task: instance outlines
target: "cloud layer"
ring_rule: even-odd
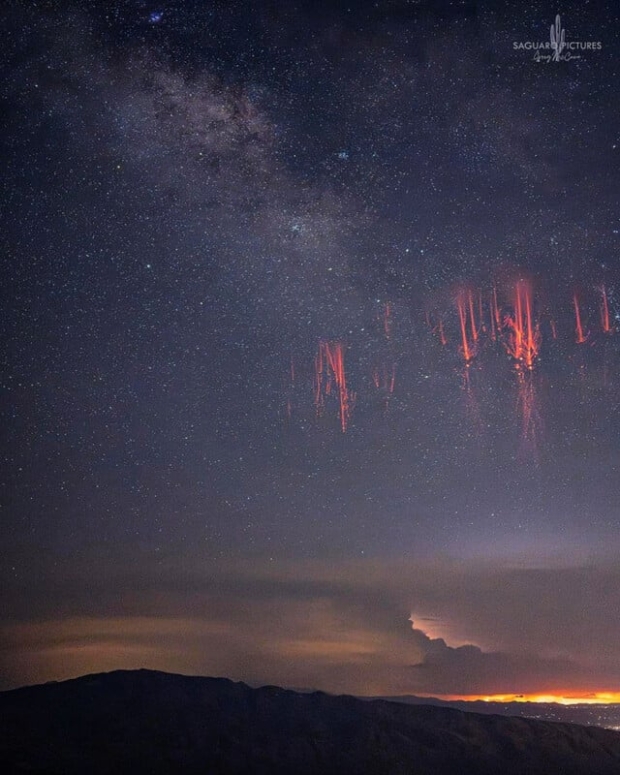
[[[63,677],[93,670],[144,666],[188,673],[226,675],[253,683],[274,683],[362,694],[477,694],[612,690],[620,685],[620,673],[614,657],[620,626],[613,612],[619,604],[620,571],[611,564],[541,568],[448,561],[300,562],[291,564],[224,562],[206,567],[199,560],[158,564],[141,560],[111,574],[105,563],[93,557],[89,564],[79,562],[70,578],[52,567],[42,569],[48,596],[36,611],[28,610],[28,587],[10,590],[14,602],[11,619],[2,630],[4,671],[7,685]]]

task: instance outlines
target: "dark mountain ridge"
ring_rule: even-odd
[[[0,771],[13,775],[28,773],[42,775],[98,775],[202,773],[212,775],[270,774],[407,775],[526,775],[610,775],[620,773],[620,735],[610,730],[526,719],[468,713],[444,707],[404,705],[381,700],[369,701],[320,693],[302,694],[274,687],[253,688],[225,679],[190,677],[143,670],[107,673],[0,693]]]

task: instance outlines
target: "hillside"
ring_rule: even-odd
[[[318,773],[328,775],[399,775],[461,775],[522,774],[605,775],[620,772],[620,735],[609,730],[525,719],[474,714],[443,707],[403,705],[380,700],[370,702],[318,693],[302,694],[273,687],[256,689],[224,679],[188,677],[148,671],[122,671],[0,693],[0,771],[11,774],[72,775],[79,773],[149,775],[185,773],[276,775]]]

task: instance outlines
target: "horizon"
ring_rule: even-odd
[[[422,694],[418,695],[404,694],[385,696],[349,694],[334,694],[325,690],[308,687],[304,688],[271,684],[255,684],[222,675],[203,675],[176,673],[144,667],[118,668],[103,672],[72,675],[39,683],[22,685],[0,690],[0,693],[47,686],[51,684],[68,683],[85,679],[111,675],[117,673],[156,673],[172,677],[195,679],[219,680],[242,684],[252,689],[276,688],[299,694],[319,693],[337,697],[350,696],[365,700],[375,700],[399,702],[405,700],[434,700],[444,703],[476,703],[510,705],[515,704],[579,706],[595,707],[620,706],[620,693],[615,694],[602,692],[579,695],[564,694],[544,695],[520,695],[466,696],[432,695]]]

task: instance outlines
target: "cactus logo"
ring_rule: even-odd
[[[566,40],[566,31],[562,26],[560,14],[555,16],[555,21],[550,27],[550,39],[546,41],[537,41],[513,42],[513,50],[534,52],[533,60],[537,62],[560,62],[581,59],[584,52],[600,51],[603,47],[600,41]]]
[[[565,31],[561,26],[560,14],[556,15],[555,24],[552,24],[550,30],[550,37],[551,47],[554,52],[552,56],[554,61],[560,61],[561,54],[566,45],[565,38]]]

